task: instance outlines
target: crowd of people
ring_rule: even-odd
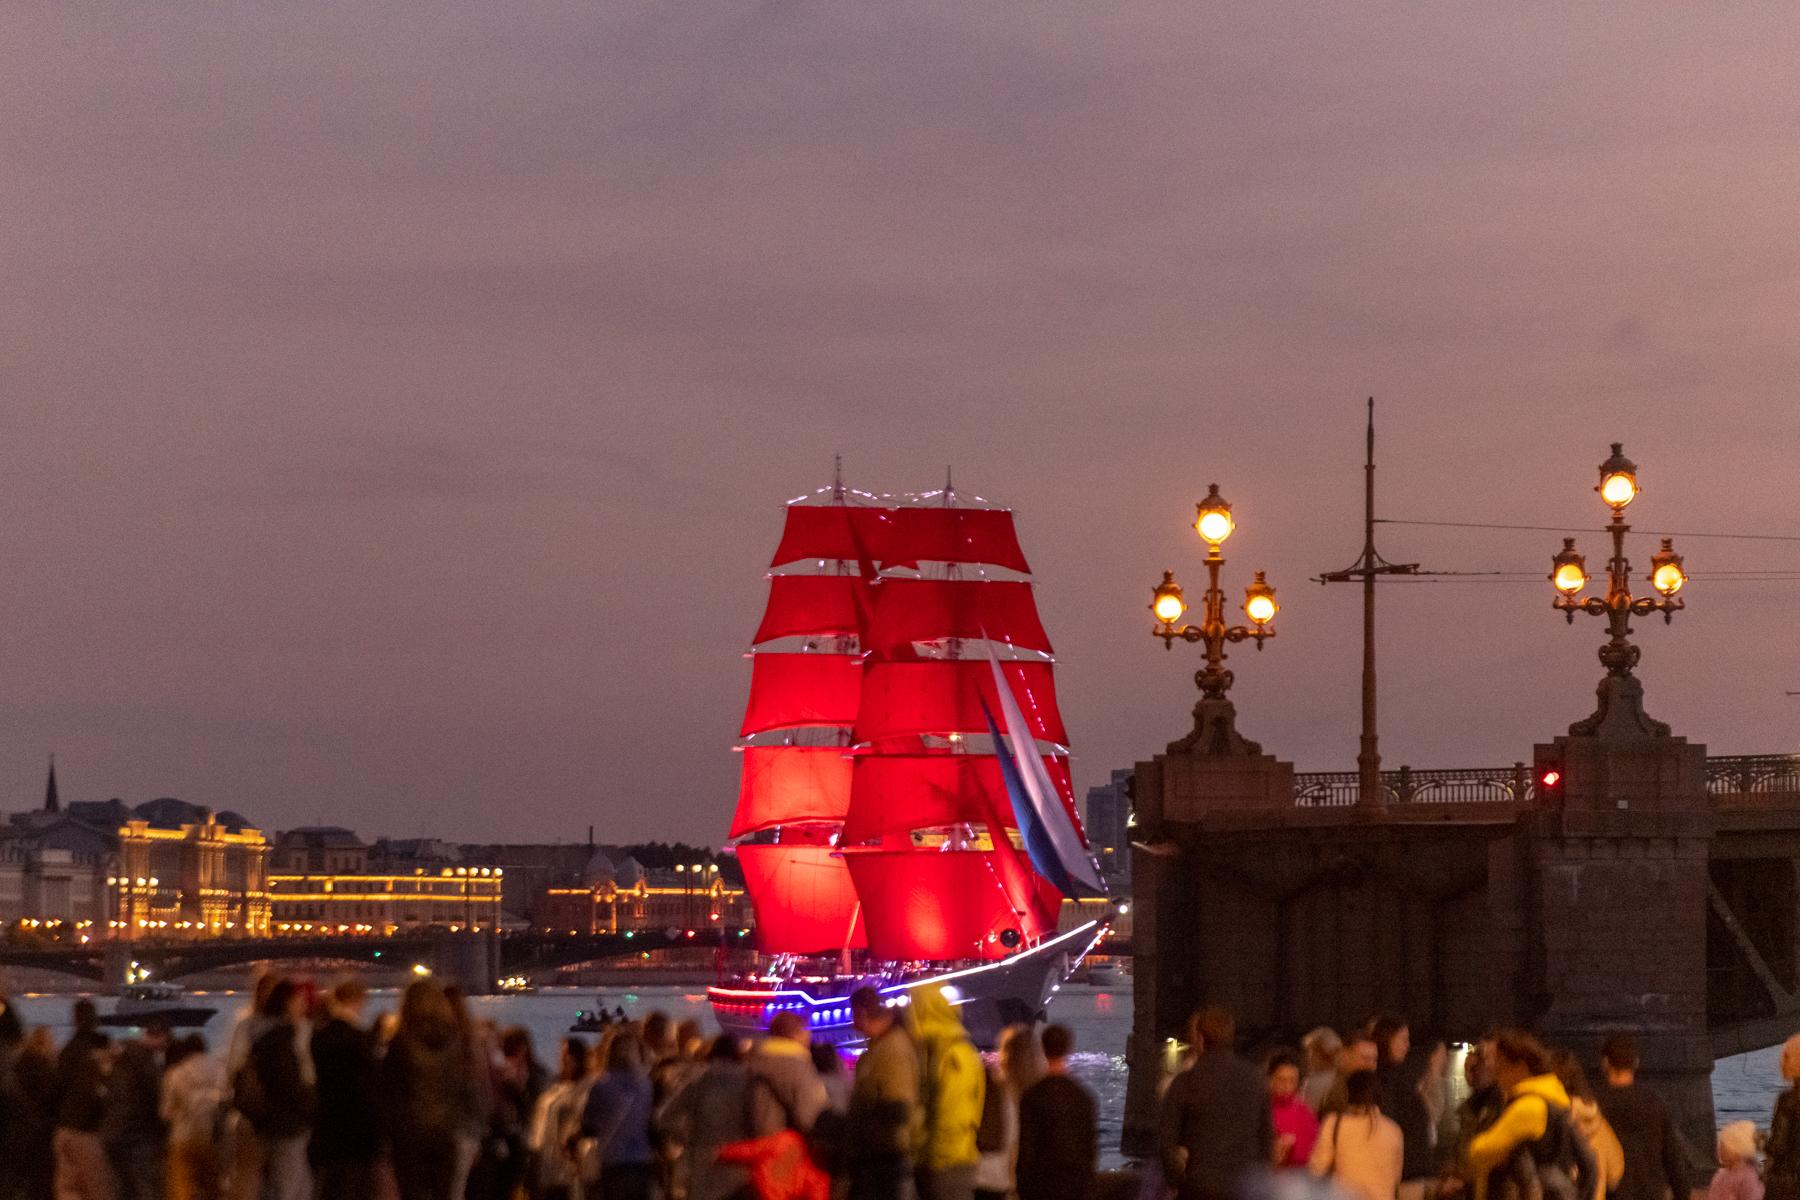
[[[1452,1086],[1449,1048],[1440,1038],[1414,1038],[1405,1020],[1376,1018],[1346,1036],[1326,1027],[1312,1031],[1297,1049],[1275,1048],[1259,1067],[1234,1052],[1235,1022],[1225,1009],[1203,1008],[1189,1021],[1189,1053],[1159,1099],[1157,1168],[1180,1200],[1238,1200],[1255,1191],[1251,1181],[1274,1171],[1307,1172],[1356,1200],[1686,1200],[1694,1186],[1689,1154],[1663,1102],[1637,1078],[1640,1057],[1632,1037],[1618,1033],[1603,1042],[1594,1084],[1576,1054],[1552,1050],[1521,1030],[1499,1030],[1464,1051],[1461,1086]],[[1763,1145],[1752,1122],[1734,1122],[1719,1133],[1708,1200],[1766,1200],[1800,1200],[1800,1090],[1782,1095]],[[1782,1071],[1788,1081],[1800,1079],[1799,1035],[1783,1050]]]
[[[777,1013],[762,1038],[703,1037],[699,1025],[657,1014],[609,1023],[595,1040],[574,1034],[561,1040],[554,1073],[540,1065],[529,1033],[475,1018],[456,989],[422,977],[404,991],[397,1012],[369,1020],[365,986],[349,979],[322,995],[297,979],[268,974],[257,982],[252,1003],[215,1047],[151,1018],[138,1036],[115,1040],[100,1028],[92,1001],[74,1001],[71,1034],[59,1048],[46,1028],[25,1029],[14,1007],[0,999],[0,1200],[700,1200],[1086,1200],[1098,1160],[1095,1099],[1067,1073],[1073,1037],[1063,1026],[1009,1028],[991,1067],[969,1041],[955,1006],[936,988],[917,988],[899,1005],[864,987],[849,998],[865,1048],[851,1068],[835,1047],[815,1043],[798,1013]]]

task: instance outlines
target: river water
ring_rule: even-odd
[[[1072,1073],[1093,1091],[1099,1102],[1102,1165],[1119,1165],[1118,1147],[1124,1104],[1126,1076],[1124,1053],[1131,1022],[1131,990],[1065,985],[1051,1009],[1051,1018],[1072,1028],[1078,1049],[1071,1063]],[[477,998],[470,1002],[476,1014],[504,1026],[520,1025],[531,1032],[539,1058],[553,1065],[558,1039],[565,1035],[577,1009],[593,1006],[597,994],[591,989],[551,988],[531,994]],[[1766,1128],[1780,1084],[1778,1047],[1719,1061],[1712,1079],[1719,1123],[1747,1118]],[[694,1018],[710,1031],[714,1028],[701,986],[606,988],[600,995],[607,1007],[621,1006],[634,1018],[659,1010],[678,1020]],[[59,1043],[68,1035],[69,995],[17,997],[20,1013],[28,1024],[51,1026]],[[248,1000],[241,992],[195,993],[197,1003],[216,1003],[220,1010],[202,1031],[210,1047],[221,1051],[233,1019]],[[392,1009],[398,1004],[398,992],[383,990],[370,995],[370,1015]],[[100,1000],[104,1012],[111,1004]]]

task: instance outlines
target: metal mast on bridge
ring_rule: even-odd
[[[1368,398],[1365,474],[1365,539],[1361,554],[1350,567],[1316,577],[1323,584],[1360,580],[1363,585],[1363,630],[1361,692],[1361,730],[1357,760],[1359,773],[1358,808],[1374,810],[1386,803],[1380,775],[1380,758],[1378,745],[1375,637],[1375,582],[1380,575],[1418,575],[1419,563],[1391,564],[1379,555],[1374,545],[1374,397]]]

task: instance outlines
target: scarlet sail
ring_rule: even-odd
[[[737,854],[757,919],[756,938],[758,949],[771,953],[814,953],[863,948],[867,944],[860,917],[858,896],[843,858],[827,845],[756,844],[738,846]]]
[[[739,799],[729,836],[735,838],[786,824],[828,824],[842,822],[847,814],[851,789],[851,760],[843,747],[753,746],[744,750]]]
[[[759,643],[790,636],[853,636],[866,621],[858,612],[867,602],[863,595],[867,586],[860,577],[849,575],[800,575],[772,577],[769,603],[753,641]]]
[[[855,759],[853,801],[844,819],[843,840],[847,843],[871,841],[892,833],[960,824],[987,824],[994,809],[988,798],[1006,795],[998,762],[993,755],[939,753],[902,755],[863,754]],[[1067,759],[1045,757],[1045,766],[1062,796],[1071,794]],[[1001,805],[1001,823],[1012,826],[1010,810]]]
[[[894,565],[928,562],[991,564],[1022,573],[1030,571],[1017,541],[1010,510],[939,507],[872,508],[841,505],[790,505],[782,538],[771,564],[772,568],[811,559]]]
[[[775,729],[819,725],[850,725],[856,718],[859,702],[859,661],[850,655],[818,653],[814,654],[756,654],[753,659],[751,692],[740,734],[745,737]]]
[[[982,706],[997,712],[1000,706],[989,664],[976,660],[876,661],[872,657],[864,669],[861,699],[854,727],[856,742],[875,742],[909,735],[986,732],[988,725]],[[1050,664],[1038,662],[1008,662],[1002,669],[1014,692],[1033,737],[1065,746],[1069,741],[1056,702]]]
[[[985,639],[1047,654],[1052,648],[1038,616],[1028,582],[905,578],[886,578],[875,590],[876,600],[864,648],[883,658],[907,653],[914,643],[947,639]]]
[[[869,948],[876,957],[889,960],[999,959],[1055,930],[1060,894],[1040,877],[1033,875],[1023,908],[1015,909],[1006,892],[992,851],[878,850],[846,854],[858,895],[863,898]]]

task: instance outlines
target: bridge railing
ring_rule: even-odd
[[[1800,798],[1800,755],[1773,755],[1710,756],[1707,760],[1706,784],[1708,793],[1717,799],[1741,799],[1754,804],[1756,797],[1773,797]]]
[[[1405,766],[1380,773],[1387,804],[1446,804],[1488,802],[1528,803],[1536,799],[1537,787],[1533,774],[1521,761],[1509,767],[1464,769],[1414,769]],[[1754,805],[1780,798],[1792,803],[1800,802],[1800,754],[1711,756],[1706,761],[1706,785],[1709,795],[1724,801]],[[1356,771],[1296,773],[1295,802],[1297,807],[1345,807],[1357,804],[1361,779]]]
[[[1492,802],[1528,803],[1536,793],[1531,771],[1522,762],[1506,768],[1444,769],[1415,770],[1406,766],[1380,773],[1387,804],[1446,804]],[[1297,807],[1342,807],[1355,805],[1359,799],[1360,775],[1353,772],[1303,772],[1295,775],[1295,802]]]

